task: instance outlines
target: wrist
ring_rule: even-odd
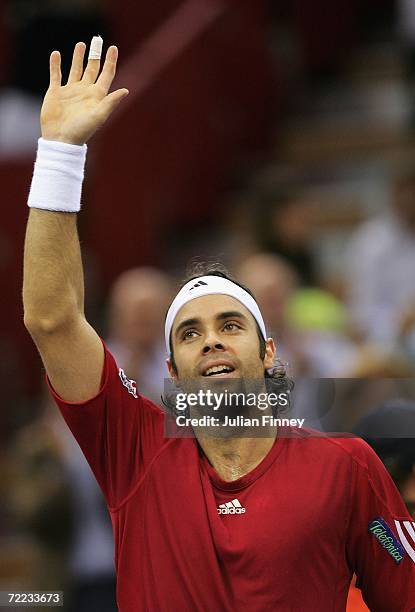
[[[79,212],[81,205],[81,196],[87,148],[86,144],[82,145],[46,139],[42,137],[38,141],[38,148],[33,177],[28,200],[28,206],[52,211],[71,212]]]
[[[67,135],[49,134],[43,131],[41,137],[43,141],[60,142],[65,144],[69,144],[78,146],[82,146],[87,143],[82,142],[78,139],[66,136]]]

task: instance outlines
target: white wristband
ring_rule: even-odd
[[[79,212],[81,205],[81,194],[87,148],[87,144],[77,145],[54,141],[50,141],[39,137],[37,155],[27,206],[51,211],[72,212]]]

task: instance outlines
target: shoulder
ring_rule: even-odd
[[[109,394],[118,394],[131,401],[138,400],[148,409],[161,416],[164,414],[160,407],[155,404],[152,400],[140,394],[136,381],[128,377],[123,368],[118,365],[113,354],[103,342],[105,351],[105,363],[103,375],[102,389],[106,389]]]
[[[332,437],[328,439],[329,444],[334,447],[356,465],[356,468],[369,472],[374,469],[378,471],[379,467],[382,471],[385,469],[381,461],[373,449],[361,438],[351,435],[350,437],[338,438]]]
[[[340,465],[350,465],[350,471],[352,488],[360,495],[364,492],[381,502],[383,505],[392,507],[396,500],[396,489],[391,477],[381,460],[372,448],[362,438],[351,436],[342,438],[330,437],[315,438],[316,443],[321,440],[319,447],[321,460],[329,462],[341,473]]]
[[[383,463],[371,447],[362,439],[351,435],[342,437],[335,437],[316,431],[308,429],[302,431],[301,435],[296,436],[296,442],[292,449],[296,460],[314,467],[319,473],[323,473],[327,480],[330,474],[337,483],[349,481],[352,491],[364,491],[387,504],[390,497],[395,495],[395,488],[392,480]]]
[[[374,466],[378,467],[383,465],[378,457],[371,447],[362,439],[351,434],[345,434],[344,437],[336,437],[320,431],[309,428],[304,428],[300,430],[293,430],[294,436],[292,437],[301,444],[301,440],[308,441],[303,445],[307,452],[318,457],[320,461],[332,460],[339,462],[352,463],[364,470],[369,470]]]

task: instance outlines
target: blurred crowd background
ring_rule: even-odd
[[[159,403],[166,374],[163,334],[164,313],[190,260],[220,261],[254,291],[282,359],[297,382],[295,410],[329,431],[358,431],[370,440],[371,427],[361,428],[362,419],[387,412],[405,419],[395,437],[411,437],[415,396],[415,3],[411,0],[295,0],[271,3],[264,0],[161,0],[157,3],[107,0],[4,0],[0,5],[0,182],[3,202],[0,229],[0,331],[2,407],[0,417],[0,588],[65,589],[68,610],[114,610],[113,545],[109,519],[100,493],[81,454],[47,395],[40,360],[24,327],[21,297],[23,245],[27,198],[39,130],[39,109],[48,81],[48,56],[57,47],[63,54],[63,72],[67,74],[74,43],[101,33],[106,44],[117,43],[120,52],[119,71],[114,86],[128,86],[130,95],[111,120],[91,142],[79,225],[86,276],[87,316],[141,391]],[[401,440],[386,449],[385,460],[413,513],[415,502],[414,458]],[[391,437],[388,424],[383,437]]]

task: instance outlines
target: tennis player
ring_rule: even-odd
[[[118,608],[123,612],[231,612],[278,611],[325,612],[344,611],[351,578],[354,572],[369,608],[378,612],[409,612],[415,609],[415,525],[389,475],[373,451],[361,439],[317,437],[305,431],[289,438],[273,427],[267,437],[165,437],[162,410],[140,394],[133,381],[128,380],[85,317],[82,263],[76,225],[80,202],[87,141],[128,93],[124,88],[108,94],[116,70],[117,48],[109,47],[101,73],[99,59],[91,58],[83,70],[84,43],[76,44],[68,82],[61,85],[60,54],[54,50],[50,59],[50,83],[41,112],[42,131],[28,203],[30,208],[25,247],[24,290],[25,323],[42,357],[52,393],[64,418],[83,451],[105,495],[114,530]],[[169,374],[178,383],[189,379],[202,385],[208,379],[262,378],[273,370],[275,343],[268,337],[259,307],[250,292],[219,272],[207,270],[184,284],[171,304],[164,324]]]

